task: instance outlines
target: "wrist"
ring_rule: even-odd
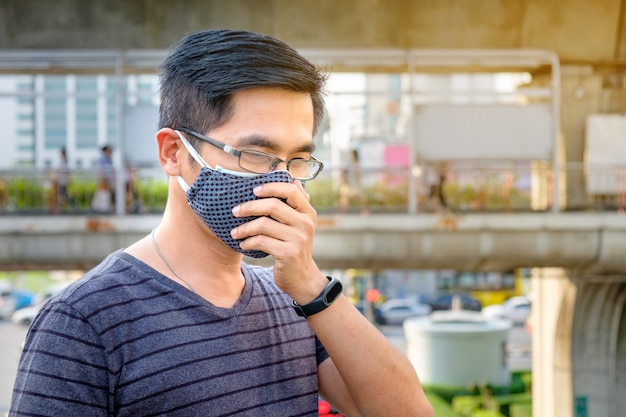
[[[318,273],[320,274],[315,274],[315,278],[306,281],[305,285],[302,285],[298,288],[291,291],[286,291],[291,297],[295,301],[300,305],[304,305],[314,300],[325,288],[329,284],[329,279],[324,274]]]
[[[314,299],[307,303],[302,305],[292,300],[292,305],[298,315],[304,317],[308,317],[318,313],[326,309],[341,295],[343,287],[339,280],[330,276],[326,276],[327,284],[318,295]]]

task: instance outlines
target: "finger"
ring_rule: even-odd
[[[288,203],[277,198],[261,198],[256,200],[252,200],[241,204],[233,208],[232,212],[235,217],[266,216],[270,217],[281,223],[297,225],[297,219],[300,215],[310,218],[314,223],[317,217],[317,213],[307,200],[300,197],[300,210],[292,206]]]
[[[312,254],[312,245],[313,237],[299,229],[280,224],[267,218],[260,218],[238,227],[231,232],[232,236],[237,239],[243,239],[239,246],[244,250],[259,250],[267,253],[273,256],[277,260],[289,265],[298,265],[305,260],[310,258]],[[270,226],[268,223],[274,223]]]
[[[261,198],[263,199],[253,200],[246,202],[234,207],[232,210],[233,215],[240,218],[253,216],[255,217],[266,216],[271,217],[280,222],[284,222],[296,211],[283,201],[277,198]]]
[[[262,216],[241,225],[231,231],[231,236],[235,239],[246,239],[257,236],[266,236],[277,240],[290,242],[295,245],[303,244],[312,240],[315,230],[315,221],[306,216],[291,216],[291,225],[266,216]]]
[[[254,189],[254,193],[258,198],[274,197],[283,198],[290,206],[299,211],[306,211],[310,206],[309,202],[310,197],[303,188],[300,181],[296,180],[294,183],[268,183],[260,185]]]
[[[307,202],[310,202],[310,196],[304,187],[304,183],[299,180],[297,180],[293,183],[296,184],[305,197]]]

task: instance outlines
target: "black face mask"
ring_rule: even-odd
[[[189,188],[179,176],[178,182],[185,191],[188,203],[194,212],[214,234],[228,246],[234,250],[254,258],[261,258],[269,255],[265,252],[257,250],[242,250],[239,245],[242,240],[232,238],[230,234],[231,230],[258,217],[259,216],[235,217],[232,213],[232,209],[238,205],[258,198],[253,192],[254,188],[263,184],[273,182],[294,182],[293,177],[285,170],[274,171],[264,174],[249,176],[242,176],[231,173],[217,171],[207,166],[202,166],[199,176]]]

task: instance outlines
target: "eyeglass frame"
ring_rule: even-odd
[[[306,178],[299,178],[294,176],[294,178],[304,181],[308,181],[317,177],[324,167],[323,162],[319,160],[312,155],[310,155],[310,159],[297,158],[289,160],[284,160],[270,153],[245,148],[240,150],[222,142],[192,130],[184,127],[180,127],[173,129],[175,130],[184,132],[220,149],[226,153],[237,157],[238,166],[248,172],[259,174],[264,174],[272,171],[279,163],[285,163],[289,173],[289,167],[292,162],[303,160],[317,163],[319,168],[313,176]],[[266,172],[256,172],[241,166],[241,156],[244,151],[253,152],[258,154],[267,155],[277,162],[271,165],[273,168]]]

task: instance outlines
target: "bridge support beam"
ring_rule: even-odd
[[[532,367],[533,381],[532,385],[533,411],[533,416],[573,417],[572,387],[571,378],[572,371],[570,350],[571,322],[568,317],[572,317],[576,288],[563,269],[557,268],[536,268],[532,270],[531,283],[531,288],[533,300],[532,315]]]
[[[600,275],[581,274],[573,276],[578,288],[572,333],[572,346],[573,392],[575,408],[587,410],[587,416],[614,417],[622,416],[626,407],[626,335],[626,274]],[[580,413],[574,415],[586,415]]]
[[[626,407],[626,399],[623,395],[626,390],[626,274],[599,274],[576,270],[567,270],[556,268],[538,268],[533,270],[532,281],[533,307],[532,320],[533,342],[533,416],[573,417],[578,416],[617,417]]]

